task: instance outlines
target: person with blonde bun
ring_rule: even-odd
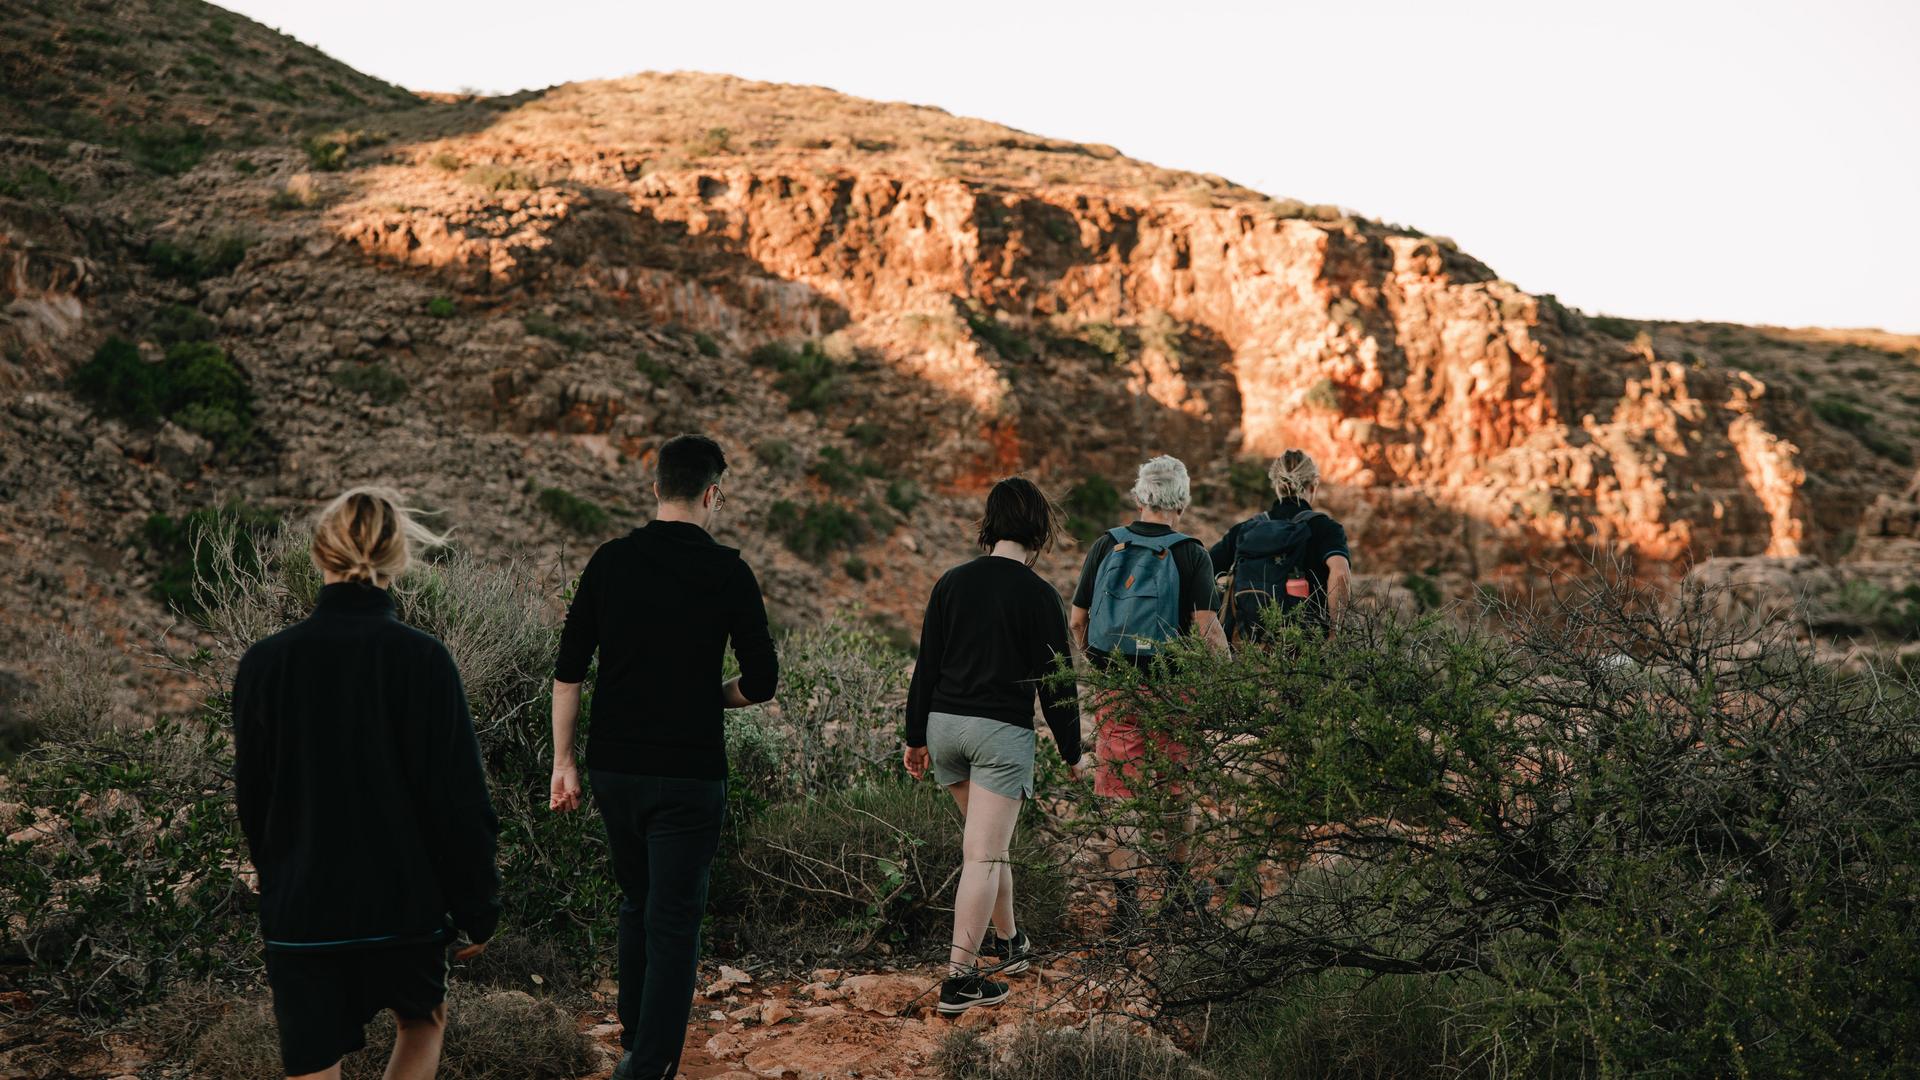
[[[406,573],[415,549],[442,543],[391,490],[363,486],[343,493],[319,512],[314,523],[310,557],[324,582],[310,617],[253,645],[241,659],[233,688],[235,802],[260,883],[259,913],[285,1074],[293,1078],[339,1078],[341,1058],[365,1046],[364,1025],[383,1009],[394,1013],[398,1032],[385,1075],[389,1080],[424,1080],[436,1074],[443,1040],[448,947],[462,934],[469,942],[453,954],[463,960],[482,952],[499,919],[499,877],[495,864],[497,825],[459,672],[442,642],[398,620],[390,588]]]
[[[1223,621],[1233,641],[1257,640],[1264,636],[1267,609],[1277,607],[1287,617],[1329,634],[1346,611],[1350,589],[1350,548],[1343,526],[1328,514],[1311,506],[1320,481],[1319,467],[1304,450],[1288,449],[1270,464],[1269,474],[1276,500],[1268,510],[1234,526],[1209,552],[1215,573],[1231,575]]]

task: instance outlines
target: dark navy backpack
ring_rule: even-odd
[[[1123,526],[1108,530],[1115,543],[1097,571],[1090,615],[1088,646],[1108,655],[1135,657],[1152,656],[1162,643],[1179,637],[1181,583],[1177,560],[1170,555],[1173,547],[1192,538],[1176,532],[1161,536],[1144,536]]]
[[[1263,512],[1243,527],[1238,540],[1224,615],[1225,630],[1233,641],[1264,636],[1263,613],[1268,606],[1277,606],[1290,617],[1310,601],[1312,582],[1302,562],[1312,534],[1312,519],[1327,516],[1318,510],[1306,510],[1279,521]]]

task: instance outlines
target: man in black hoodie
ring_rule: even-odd
[[[723,500],[724,451],[711,439],[690,433],[668,441],[658,453],[654,491],[660,507],[653,522],[597,549],[582,574],[563,631],[555,673],[552,720],[556,751],[549,805],[559,812],[578,808],[582,791],[573,748],[582,687],[597,650],[599,661],[586,763],[596,802],[605,821],[615,876],[623,895],[619,916],[619,999],[624,1055],[613,1078],[673,1077],[681,1055],[692,997],[710,865],[718,846],[727,800],[723,711],[772,699],[777,681],[777,660],[756,578],[737,550],[716,544],[705,529]],[[722,664],[730,642],[740,668],[740,677],[722,683]]]

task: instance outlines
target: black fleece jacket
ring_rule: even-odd
[[[458,670],[440,641],[397,620],[389,593],[362,583],[325,585],[311,617],[254,645],[241,659],[233,690],[236,803],[261,885],[261,927],[269,949],[342,949],[447,939],[456,928],[478,943],[491,937],[499,917],[495,818]]]
[[[583,571],[565,623],[553,676],[562,683],[584,682],[596,651],[599,657],[585,757],[589,769],[640,775],[723,780],[727,777],[721,680],[725,652],[730,644],[740,667],[740,691],[755,703],[773,698],[778,680],[778,661],[757,579],[736,549],[717,544],[703,528],[687,522],[656,521],[599,547]]]
[[[1032,730],[1036,694],[1062,759],[1073,766],[1082,756],[1076,689],[1073,684],[1048,681],[1058,660],[1070,657],[1065,615],[1059,593],[1035,572],[1013,559],[985,554],[946,572],[935,585],[926,608],[918,655],[909,690],[905,739],[909,747],[926,746],[928,718],[933,711],[992,719]]]

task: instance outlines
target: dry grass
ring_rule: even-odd
[[[1076,183],[1173,195],[1201,191],[1213,202],[1253,202],[1265,197],[1221,178],[1168,170],[1122,156],[1116,148],[1034,135],[988,121],[956,116],[939,108],[851,97],[824,87],[765,83],[721,75],[674,71],[562,86],[503,115],[478,141],[546,147],[583,164],[601,160],[609,153],[648,159],[648,169],[670,171],[696,163],[706,168],[759,167],[778,162],[796,167],[858,167],[861,172],[962,178],[977,183],[1027,188]],[[592,145],[579,141],[590,131]]]
[[[559,1080],[583,1075],[592,1063],[591,1042],[576,1030],[573,1018],[555,1004],[520,991],[482,989],[456,984],[449,989],[447,1034],[439,1074],[440,1080]],[[198,1039],[191,1058],[195,1080],[250,1080],[281,1075],[277,1030],[265,992],[256,1000],[238,1001]],[[392,1045],[395,1025],[385,1013],[368,1026],[367,1049],[343,1059],[344,1080],[379,1080]]]

